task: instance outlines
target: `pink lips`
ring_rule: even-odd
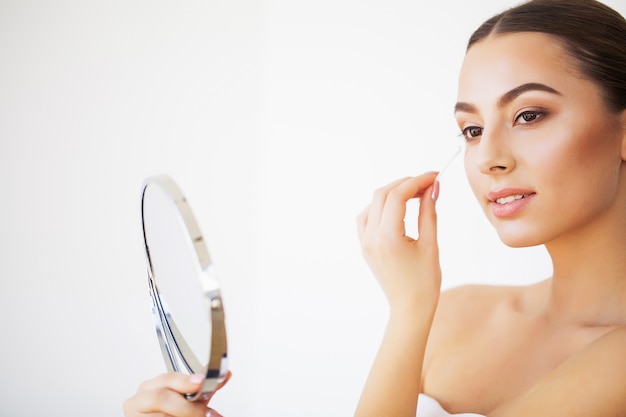
[[[492,213],[495,217],[502,218],[512,217],[517,214],[529,205],[536,193],[530,190],[524,189],[520,189],[509,188],[491,192],[486,195],[490,202],[489,205]],[[501,200],[498,203],[497,200]]]

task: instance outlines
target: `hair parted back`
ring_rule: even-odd
[[[618,112],[626,109],[626,20],[615,10],[595,0],[531,0],[501,13],[485,21],[472,35],[467,46],[468,50],[476,43],[491,35],[525,32],[538,32],[554,36],[560,40],[577,65],[577,69],[583,76],[596,83],[602,91],[606,103],[609,109]]]

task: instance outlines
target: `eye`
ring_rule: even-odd
[[[532,110],[534,111],[525,111],[521,113],[516,117],[515,122],[521,124],[527,124],[532,123],[537,121],[546,115],[547,114],[543,111],[538,111]]]
[[[483,129],[483,128],[476,126],[468,126],[462,130],[462,136],[466,139],[464,140],[470,141],[482,135]]]

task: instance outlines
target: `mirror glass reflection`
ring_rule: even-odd
[[[175,182],[169,176],[159,176],[146,179],[142,192],[142,218],[150,288],[153,304],[153,312],[158,339],[168,371],[206,374],[206,382],[199,393],[188,394],[188,398],[193,400],[211,392],[226,374],[226,338],[223,308],[218,282],[202,235],[188,203]]]
[[[144,221],[147,245],[149,249],[154,278],[161,296],[161,301],[166,311],[175,318],[176,325],[197,358],[206,361],[210,346],[211,328],[206,306],[198,278],[200,271],[190,239],[174,202],[162,187],[148,186],[144,195]]]

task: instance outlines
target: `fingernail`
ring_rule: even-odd
[[[439,181],[435,181],[433,184],[433,188],[432,192],[431,197],[433,201],[437,201],[439,195],[440,183]]]
[[[203,382],[205,378],[206,377],[202,374],[194,374],[190,376],[190,383],[194,385],[197,385]]]

